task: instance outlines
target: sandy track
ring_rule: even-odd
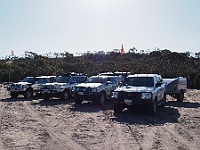
[[[138,150],[155,149],[196,150],[200,150],[200,90],[188,90],[185,96],[184,103],[175,102],[171,97],[167,97],[168,101],[166,108],[160,108],[157,115],[153,116],[146,113],[145,110],[126,110],[121,114],[113,114],[112,104],[109,100],[104,107],[100,107],[92,103],[86,102],[81,105],[75,105],[73,100],[67,101],[58,100],[58,99],[48,101],[35,98],[29,100],[21,98],[15,99],[10,98],[6,90],[1,85],[0,94],[1,101],[0,102],[0,120],[0,149],[5,150],[16,149],[23,150],[21,149],[63,150],[70,149],[93,150],[125,150],[134,149]]]

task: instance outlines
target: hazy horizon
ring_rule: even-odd
[[[134,47],[139,50],[148,50],[152,51],[156,48],[162,49],[167,49],[173,52],[186,52],[188,51],[194,53],[200,51],[199,45],[200,33],[200,21],[199,17],[200,11],[200,0],[113,0],[29,0],[0,0],[0,18],[1,22],[0,27],[0,57],[4,57],[11,54],[12,49],[15,55],[20,57],[23,56],[25,51],[34,52],[38,54],[70,52],[75,55],[81,53],[99,51],[103,51],[107,52],[116,49],[120,49],[123,43],[125,52],[128,52],[130,48]]]

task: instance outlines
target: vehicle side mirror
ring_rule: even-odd
[[[162,85],[162,83],[158,82],[160,83],[156,83],[156,87],[158,87]]]

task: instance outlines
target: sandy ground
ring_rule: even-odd
[[[183,103],[179,103],[175,101],[169,96],[167,97],[168,101],[165,108],[159,108],[157,115],[153,116],[148,114],[142,110],[133,110],[135,111],[126,110],[121,114],[113,115],[112,104],[109,100],[106,102],[105,106],[100,107],[92,103],[86,102],[81,105],[75,105],[73,100],[65,101],[57,99],[51,100],[45,100],[36,98],[28,99],[20,98],[16,99],[10,98],[9,94],[3,86],[0,86],[0,150],[73,150],[150,150],[154,149],[171,150],[200,150],[200,90],[188,90],[185,94],[185,98]]]

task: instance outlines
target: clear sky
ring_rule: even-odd
[[[162,49],[168,49],[172,51],[181,52],[189,51],[194,53],[200,51],[200,0],[0,0],[0,58],[10,54],[13,49],[16,56],[23,56],[25,51],[35,52],[38,54],[42,54],[58,52],[59,53],[67,51],[67,52],[75,54],[91,51],[91,52],[104,50],[106,52],[115,49],[120,49],[122,44],[124,45],[125,52],[128,52],[130,48],[135,47],[140,51],[149,49],[153,51],[155,47]]]

